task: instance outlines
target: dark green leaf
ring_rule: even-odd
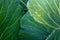
[[[0,40],[18,40],[18,33],[20,29],[20,21],[21,17],[25,14],[23,13],[24,11],[23,7],[24,9],[24,7],[20,5],[22,4],[19,4],[19,0],[0,0]]]

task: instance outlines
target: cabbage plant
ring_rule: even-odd
[[[0,0],[0,40],[60,40],[60,0]]]

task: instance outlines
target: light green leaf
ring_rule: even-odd
[[[19,34],[21,37],[20,36],[21,40],[60,40],[60,33],[59,35],[60,31],[60,0],[29,0],[27,4],[27,5],[29,12],[22,18],[21,23],[21,27],[20,34]]]
[[[48,25],[50,27],[54,26],[55,27],[59,27],[60,25],[60,15],[59,10],[60,12],[59,8],[60,10],[59,6],[60,8],[59,3],[60,1],[58,0],[42,0],[44,1],[40,0],[29,0],[28,4],[28,8],[30,12],[30,13],[34,18],[37,22]],[[34,4],[33,5],[33,3],[34,3]]]

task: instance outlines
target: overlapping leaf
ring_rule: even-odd
[[[28,13],[22,18],[21,25],[20,35],[21,37],[20,36],[21,40],[60,40],[60,33],[59,35],[60,31],[60,0],[29,0],[27,4],[27,5],[29,12],[30,13]]]
[[[19,33],[21,40],[23,39],[26,40],[43,40],[52,32],[53,28],[49,27],[46,27],[48,26],[44,24],[44,25],[37,22],[33,19],[29,13],[25,14],[26,15],[22,18],[21,25],[22,23],[21,27],[20,34]]]

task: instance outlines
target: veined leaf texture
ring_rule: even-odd
[[[0,40],[60,40],[60,0],[0,0]]]

